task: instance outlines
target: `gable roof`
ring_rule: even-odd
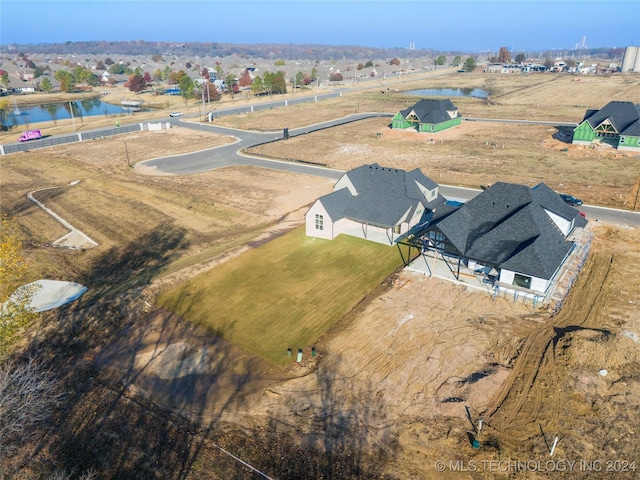
[[[436,227],[442,232],[461,255],[484,263],[539,278],[550,279],[571,249],[572,243],[568,241],[549,215],[547,210],[569,221],[573,221],[575,226],[584,226],[587,221],[577,211],[563,202],[561,198],[546,185],[540,184],[530,189],[525,186],[499,182],[478,195],[455,211],[432,221],[430,228]]]
[[[332,220],[347,218],[362,223],[390,228],[412,217],[418,207],[433,210],[436,206],[445,202],[445,198],[438,194],[431,202],[426,200],[423,190],[433,190],[438,188],[437,184],[427,177],[418,169],[409,172],[399,169],[382,167],[376,163],[361,166],[344,174],[355,190],[355,194],[345,187],[319,198]]]
[[[640,136],[640,104],[635,106],[632,102],[624,101],[612,101],[599,110],[587,110],[582,121],[587,121],[592,128],[594,129],[607,120],[613,126],[617,133],[623,135]]]
[[[411,107],[400,111],[401,115],[405,118],[413,112],[421,123],[431,123],[435,124],[450,120],[452,117],[447,113],[455,110],[456,114],[454,118],[460,116],[460,114],[455,106],[450,99],[422,99]]]

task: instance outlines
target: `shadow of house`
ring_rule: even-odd
[[[392,129],[414,129],[419,132],[423,133],[435,133],[461,124],[462,117],[457,108],[449,99],[422,99],[411,107],[400,111],[395,114],[392,120]]]
[[[436,208],[445,203],[445,199],[438,193],[438,185],[426,176],[418,169],[409,172],[399,169],[382,167],[376,163],[369,165],[364,165],[345,173],[337,182],[332,193],[319,198],[305,214],[307,236],[332,240],[341,233],[389,245],[393,245],[415,226],[424,223]]]
[[[599,110],[591,109],[587,110],[583,119],[574,130],[572,144],[588,145],[595,141],[600,141],[621,150],[640,152],[640,104],[636,105],[627,101],[612,101]]]

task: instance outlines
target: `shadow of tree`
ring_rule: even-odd
[[[35,354],[57,373],[64,400],[50,423],[34,433],[38,440],[22,454],[31,471],[46,472],[55,468],[78,473],[94,468],[102,479],[263,478],[258,473],[223,452],[222,448],[278,480],[306,478],[329,479],[359,478],[392,479],[381,472],[399,446],[388,428],[378,428],[383,405],[370,386],[360,387],[349,379],[337,378],[336,373],[320,363],[314,374],[320,388],[308,410],[294,405],[296,421],[289,423],[275,416],[243,426],[227,422],[226,415],[246,405],[252,395],[261,395],[272,379],[264,376],[263,361],[245,352],[241,370],[238,366],[238,348],[170,313],[157,310],[150,313],[140,292],[177,255],[187,247],[185,232],[170,225],[146,234],[122,248],[112,248],[95,261],[93,268],[78,280],[89,288],[81,300],[48,313],[23,355]],[[347,399],[337,397],[345,388],[353,392]]]

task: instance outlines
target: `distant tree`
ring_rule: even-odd
[[[253,80],[251,87],[251,90],[254,95],[258,95],[264,92],[265,89],[264,84],[262,77],[259,76],[255,76]]]
[[[10,84],[10,80],[9,77],[8,72],[7,72],[3,70],[0,74],[0,83],[6,88],[8,88]]]
[[[565,64],[567,68],[571,69],[575,68],[577,63],[575,59],[571,58],[569,58],[565,60]]]
[[[235,93],[237,92],[236,89],[236,76],[232,73],[230,73],[226,75],[225,80],[225,84],[229,93],[231,94],[232,98],[233,98]]]
[[[360,70],[364,69],[364,65],[363,63],[359,63],[356,68],[358,69],[356,70]]]
[[[474,71],[477,66],[475,59],[472,57],[468,57],[465,62],[463,66],[464,70],[468,72]]]
[[[462,60],[460,55],[456,55],[458,56],[455,56],[453,61],[453,65],[457,67],[458,66],[462,63]]]
[[[497,56],[493,56],[489,57],[489,62],[492,64],[496,64],[500,63],[499,60]]]
[[[158,82],[162,81],[163,79],[163,73],[160,69],[156,69],[153,74],[153,81]]]
[[[133,74],[140,75],[142,75],[143,71],[141,66],[136,66],[134,70],[133,69]]]
[[[305,76],[303,72],[302,71],[298,71],[295,76],[295,82],[294,80],[295,85],[299,86],[306,85],[305,82]]]
[[[108,72],[112,74],[120,74],[120,75],[124,74],[126,69],[125,65],[121,64],[115,64],[115,63],[109,66]]]
[[[206,85],[205,94],[207,94],[207,98],[212,101],[216,101],[220,100],[221,96],[220,92],[217,89],[215,85],[211,82],[207,82]]]
[[[152,78],[150,74],[150,73],[145,71],[143,74],[143,78],[146,84],[151,84],[152,82]]]
[[[171,71],[169,72],[167,81],[169,85],[175,85],[179,83],[181,77],[187,74],[184,70],[180,70],[176,72]]]
[[[171,77],[172,71],[170,67],[168,66],[166,66],[163,72],[163,79],[168,82],[166,83],[172,84],[171,81]]]
[[[111,58],[107,57],[106,59],[105,57],[104,63],[105,65],[109,65],[110,66],[114,64],[114,62]]]
[[[400,65],[400,63],[401,63],[399,59],[394,57],[393,59],[389,61],[389,64],[392,65]]]
[[[505,64],[510,64],[511,62],[511,56],[509,51],[507,47],[506,46],[502,46],[499,51],[498,58],[498,63]]]
[[[102,60],[98,60],[98,62],[96,64],[96,70],[102,71],[105,70],[105,65],[103,61]]]
[[[281,59],[279,59],[274,62],[275,67],[276,66],[284,66],[286,64],[285,60]]]
[[[525,54],[523,53],[518,53],[515,57],[515,62],[519,64],[521,64],[525,62],[526,58]]]
[[[247,87],[251,85],[252,81],[251,76],[248,70],[246,68],[242,73],[238,81],[239,86],[242,87]]]
[[[495,76],[488,76],[484,82],[481,88],[487,92],[487,96],[490,97],[496,94],[498,90],[497,86],[497,82],[495,78]]]
[[[272,94],[273,92],[274,74],[271,72],[265,72],[263,76],[263,92],[267,92],[268,94]],[[255,83],[255,78],[254,81]]]
[[[273,82],[273,90],[272,90],[274,94],[287,94],[287,89],[286,82],[284,72],[279,71],[274,75]]]
[[[373,61],[370,60],[366,62],[364,66],[366,68],[372,67],[374,66]]]
[[[186,62],[185,64],[185,68],[188,69],[189,69],[193,66],[192,65],[190,62]]]
[[[339,82],[343,81],[343,77],[341,73],[339,72],[335,72],[337,73],[333,73],[329,76],[329,80],[333,82]]]
[[[162,55],[156,55],[158,54],[154,55],[151,58],[152,61],[158,63],[163,61],[163,59]]]
[[[204,66],[201,72],[201,77],[207,80],[210,80],[210,77],[209,70],[205,67]]]
[[[317,81],[318,77],[318,73],[316,67],[313,67],[311,71],[311,73],[310,78],[312,82],[313,82]]]
[[[74,87],[74,82],[73,75],[69,72],[65,70],[59,70],[55,73],[55,77],[60,83],[60,89],[65,92],[71,92]]]
[[[142,75],[137,74],[133,74],[129,76],[128,82],[124,86],[131,91],[137,93],[145,89],[146,89],[147,83],[144,79]]]
[[[444,55],[440,55],[436,58],[435,63],[437,65],[445,65],[446,63],[446,56]]]
[[[548,56],[544,58],[543,64],[547,70],[554,66],[554,59],[550,56]]]
[[[34,78],[38,78],[42,76],[44,73],[41,68],[37,67],[36,67],[33,72]]]
[[[220,63],[218,62],[217,61],[215,67],[214,65],[214,69],[216,72],[216,78],[221,79],[224,71]]]
[[[51,92],[53,87],[49,78],[45,76],[40,83],[40,89],[46,93],[50,93]]]
[[[181,95],[185,101],[185,107],[190,99],[194,97],[194,85],[192,79],[187,75],[183,71],[183,75],[179,76],[178,83],[180,90]]]

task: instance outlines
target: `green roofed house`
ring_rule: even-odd
[[[599,110],[587,110],[583,120],[574,130],[572,143],[585,145],[597,140],[608,144],[620,150],[640,152],[640,104],[636,105],[627,101],[612,101]]]
[[[424,132],[435,133],[455,126],[460,125],[462,118],[456,106],[448,99],[422,99],[414,105],[395,114],[392,120],[392,129],[414,129],[419,132]]]

